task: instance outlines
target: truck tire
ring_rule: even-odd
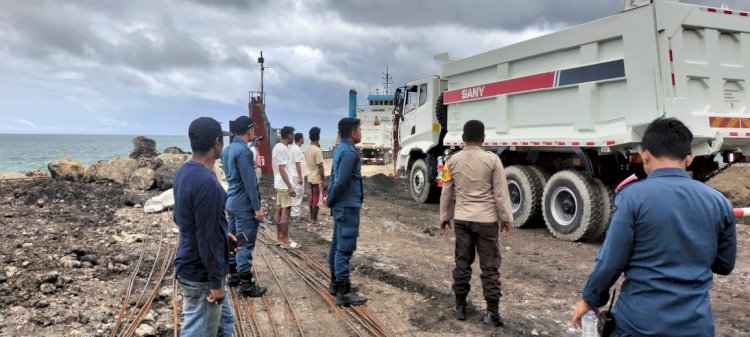
[[[548,171],[538,166],[528,166],[529,169],[536,175],[539,180],[539,181],[543,190],[548,180],[550,179],[551,175]]]
[[[439,201],[441,190],[433,184],[430,178],[430,172],[424,159],[417,159],[413,164],[409,176],[409,183],[412,196],[417,203],[434,203]]]
[[[436,102],[435,111],[437,120],[441,127],[441,134],[447,133],[447,113],[448,107],[443,104],[444,100],[443,97],[443,93],[441,93]]]
[[[538,178],[529,166],[510,166],[505,169],[506,180],[508,184],[509,196],[513,213],[513,226],[517,228],[524,227],[539,219],[539,215],[541,212],[541,201],[543,190]]]
[[[609,226],[614,205],[614,192],[612,188],[606,186],[599,178],[593,180],[600,190],[602,207],[602,218],[603,220],[591,237],[591,241],[596,241],[600,240],[604,237]]]
[[[603,215],[600,189],[593,180],[581,172],[573,171],[559,171],[552,176],[545,187],[543,197],[543,216],[549,231],[557,238],[568,241],[579,241],[591,238],[603,221]]]

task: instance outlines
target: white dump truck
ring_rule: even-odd
[[[359,119],[361,123],[362,137],[361,142],[355,146],[360,150],[362,162],[366,164],[370,163],[379,164],[389,164],[392,158],[393,134],[393,122],[394,94],[385,92],[370,93],[367,97],[368,105],[356,107],[355,117]]]
[[[557,238],[574,241],[599,239],[605,233],[612,203],[613,187],[632,174],[644,176],[637,148],[646,126],[658,116],[677,117],[694,132],[693,154],[697,156],[689,170],[695,179],[705,180],[720,170],[720,162],[737,161],[750,154],[750,112],[748,106],[750,79],[750,18],[747,12],[683,4],[675,0],[629,1],[623,13],[462,59],[455,59],[446,54],[436,55],[443,63],[442,74],[410,82],[397,90],[395,115],[397,123],[396,170],[409,177],[411,193],[418,203],[438,199],[440,191],[438,179],[445,156],[462,148],[462,127],[467,120],[482,120],[486,127],[485,149],[497,153],[505,164],[516,227],[543,222]]]

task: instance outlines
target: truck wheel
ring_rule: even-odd
[[[548,171],[538,166],[528,166],[529,169],[536,175],[539,180],[542,189],[543,189],[549,179],[550,179],[551,175]]]
[[[591,237],[591,241],[596,241],[602,239],[605,235],[608,228],[611,217],[614,204],[614,192],[612,188],[606,186],[599,178],[593,180],[600,191],[602,207],[602,218],[603,220]]]
[[[505,169],[506,179],[508,184],[509,196],[513,213],[513,226],[518,228],[527,226],[534,220],[541,211],[540,207],[543,190],[538,178],[528,166],[510,166]]]
[[[447,119],[448,107],[444,104],[443,93],[441,93],[436,102],[435,109],[436,118],[441,128],[439,135],[438,143],[442,145],[448,130],[447,125]]]
[[[436,114],[436,118],[441,127],[441,132],[447,132],[447,113],[448,107],[443,104],[444,100],[443,97],[443,93],[441,93],[436,102],[435,110]]]
[[[544,203],[543,214],[548,229],[557,238],[569,241],[578,241],[589,239],[601,224],[603,215],[600,189],[592,179],[577,171],[559,171],[552,176],[545,187],[543,198]]]
[[[417,203],[433,203],[439,200],[441,190],[432,183],[426,162],[422,159],[417,159],[414,163],[411,169],[409,178],[411,195]]]

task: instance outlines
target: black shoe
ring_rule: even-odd
[[[457,304],[452,308],[452,312],[454,316],[457,320],[462,321],[466,320],[466,304]]]
[[[264,295],[268,290],[264,287],[259,286],[253,282],[244,280],[241,280],[238,289],[242,296],[251,297],[260,297]]]
[[[227,283],[229,287],[234,287],[238,286],[241,280],[239,274],[235,273],[230,273],[228,276],[228,278]]]
[[[486,325],[498,327],[500,326],[504,326],[504,323],[501,317],[497,312],[487,311],[483,317],[482,319],[482,323],[486,324]]]
[[[336,294],[335,283],[335,277],[332,271],[331,273],[330,280],[331,280],[328,288],[328,292],[331,296],[335,296]],[[358,292],[359,290],[359,285],[354,283],[350,283],[350,287],[352,292]]]
[[[359,295],[351,289],[351,283],[347,281],[348,282],[341,282],[336,284],[336,295],[335,300],[337,305],[341,306],[362,305],[366,303],[368,299],[366,297]]]
[[[267,289],[264,287],[258,286],[254,281],[252,272],[245,272],[239,274],[240,281],[238,288],[239,291],[242,296],[251,297],[261,297],[266,293]]]
[[[328,290],[328,293],[332,296],[336,296],[335,283],[334,281],[331,281],[327,290]],[[358,292],[359,290],[359,285],[354,283],[351,283],[350,288],[352,292]]]

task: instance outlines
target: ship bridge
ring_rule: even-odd
[[[367,97],[368,102],[370,106],[395,106],[395,94],[388,94],[377,92],[373,93],[370,93]]]

